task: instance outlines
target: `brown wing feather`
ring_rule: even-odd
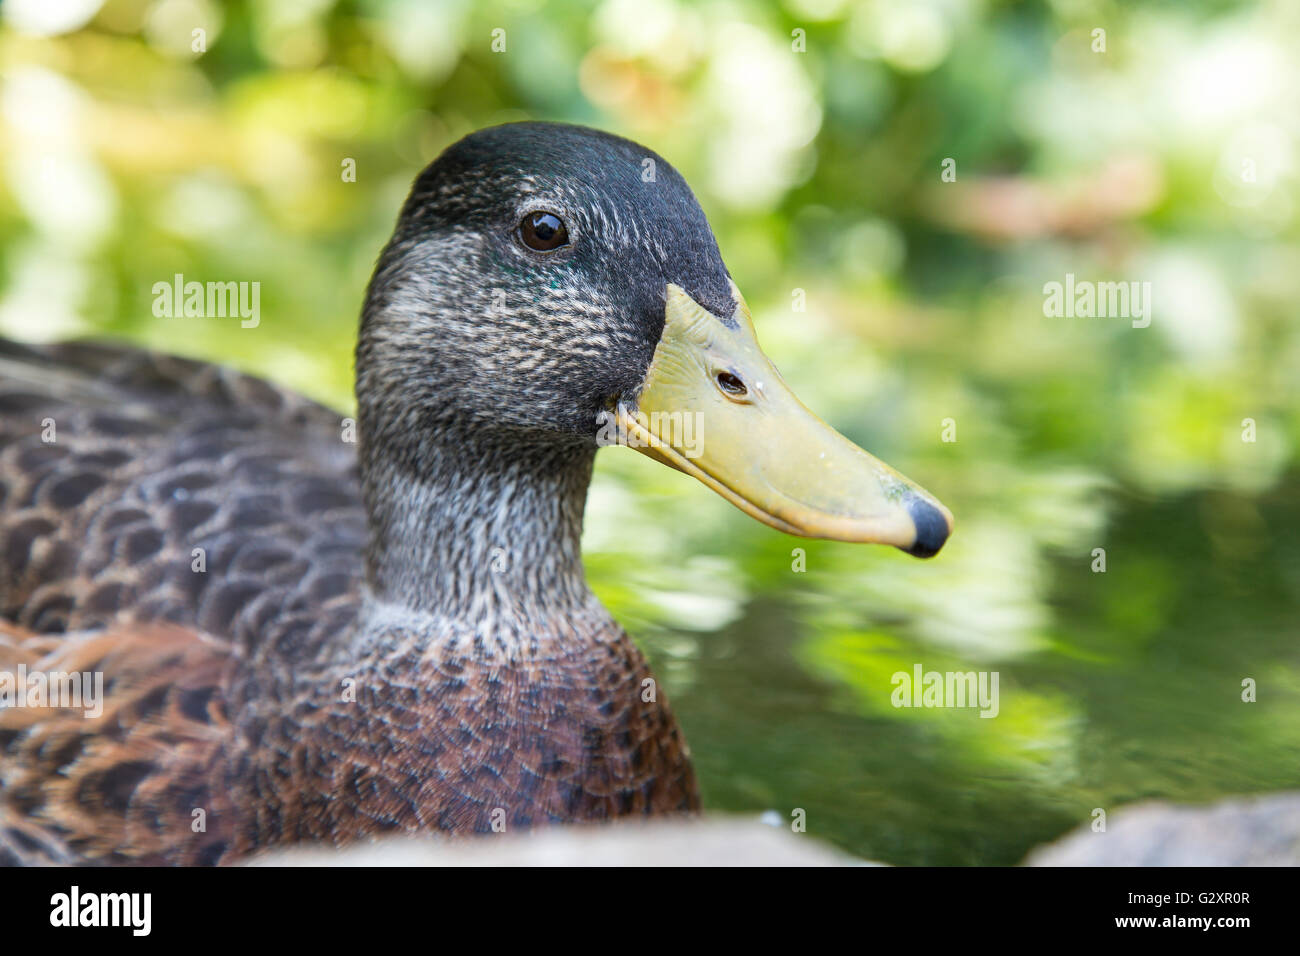
[[[22,663],[29,672],[101,674],[104,680],[102,713],[88,717],[85,699],[80,707],[0,707],[0,861],[12,863],[92,861],[114,863],[215,862],[230,841],[231,813],[213,776],[232,729],[224,709],[225,686],[233,656],[230,645],[176,626],[156,625],[136,629],[66,635],[60,640],[0,627],[0,670],[15,674]]]
[[[350,607],[332,613],[328,604],[349,603],[360,580],[365,521],[357,483],[355,446],[345,441],[338,414],[261,380],[217,366],[123,347],[79,343],[33,348],[0,341],[0,617],[35,632],[92,631],[131,621],[165,620],[251,646],[278,638],[277,626],[301,640],[303,623],[329,618],[332,627],[350,619]]]

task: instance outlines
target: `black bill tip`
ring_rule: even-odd
[[[907,509],[916,527],[916,537],[911,547],[902,549],[908,554],[921,558],[929,558],[938,553],[950,535],[951,529],[947,518],[941,510],[921,497],[913,497],[908,501]]]

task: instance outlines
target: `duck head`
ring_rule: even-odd
[[[358,393],[363,435],[398,452],[417,471],[431,436],[453,434],[473,445],[515,450],[521,457],[621,442],[700,480],[747,513],[779,530],[802,536],[891,544],[922,558],[937,553],[952,529],[951,513],[927,492],[839,434],[802,405],[758,346],[748,308],[726,269],[705,216],[684,179],[660,156],[630,141],[578,126],[528,122],[483,129],[450,146],[416,181],[370,286],[358,350]]]

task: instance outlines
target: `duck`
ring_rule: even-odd
[[[832,429],[803,406],[759,347],[750,311],[726,267],[703,209],[682,176],[654,151],[603,131],[560,123],[521,122],[480,129],[451,145],[416,178],[365,292],[355,356],[355,420],[260,378],[225,367],[110,342],[0,343],[0,861],[8,864],[223,865],[296,843],[335,846],[391,834],[458,836],[634,818],[692,817],[701,805],[688,744],[641,651],[592,593],[584,575],[579,540],[596,451],[620,443],[698,480],[756,519],[791,535],[890,545],[919,558],[936,554],[952,531],[952,514],[933,496]]]

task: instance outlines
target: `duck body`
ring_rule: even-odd
[[[952,519],[928,494],[824,425],[799,403],[758,348],[747,309],[723,264],[708,223],[685,182],[662,158],[627,140],[564,124],[521,123],[478,131],[452,146],[418,177],[368,286],[356,353],[356,423],[261,380],[209,364],[108,345],[0,346],[0,863],[226,864],[268,847],[312,840],[336,845],[389,831],[469,833],[696,811],[700,803],[687,745],[641,653],[587,587],[580,552],[583,511],[595,455],[612,425],[639,450],[700,480],[752,515],[788,533],[892,544],[922,557],[939,550]],[[103,677],[102,708],[16,696],[18,673]],[[672,421],[698,417],[705,443],[689,445]]]
[[[97,719],[78,709],[0,708],[0,850],[8,862],[217,863],[284,842],[346,840],[392,830],[484,831],[694,809],[699,802],[685,745],[639,651],[583,585],[547,609],[510,602],[511,614],[468,585],[481,607],[445,604],[442,613],[413,613],[366,596],[362,582],[366,527],[354,446],[343,441],[340,416],[256,379],[210,365],[111,347],[72,345],[36,349],[8,346],[0,402],[0,469],[5,477],[0,536],[4,639],[0,639],[0,670],[105,674],[107,706]],[[509,551],[484,555],[486,571],[510,588]],[[44,442],[32,409],[55,422],[55,442]]]

